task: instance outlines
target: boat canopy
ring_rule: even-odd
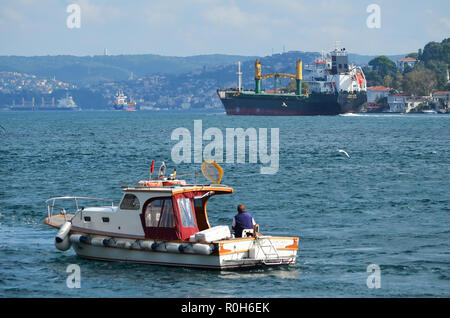
[[[146,239],[175,240],[188,240],[190,236],[211,227],[207,216],[206,207],[207,202],[211,196],[219,194],[229,194],[233,193],[233,188],[220,185],[186,185],[188,186],[150,188],[146,187],[136,187],[123,189],[127,193],[134,193],[138,194],[142,197],[143,192],[152,193],[147,198],[141,208],[141,212],[140,216]]]

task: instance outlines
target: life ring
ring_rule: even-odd
[[[167,180],[169,181],[164,181],[163,184],[164,186],[179,185],[186,185],[186,181],[184,180]]]
[[[140,182],[139,180],[139,185],[146,187],[161,187],[163,186],[163,182],[162,181],[146,180],[141,180]]]

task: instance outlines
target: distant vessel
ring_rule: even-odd
[[[256,115],[283,116],[336,115],[346,113],[355,113],[360,111],[367,98],[366,92],[367,88],[365,76],[361,67],[349,64],[346,50],[337,48],[326,56],[322,54],[312,66],[305,66],[305,82],[309,83],[309,88],[304,92],[302,91],[303,71],[301,59],[296,64],[296,75],[281,73],[262,75],[260,60],[255,60],[255,90],[243,90],[241,86],[242,76],[239,63],[239,80],[237,89],[218,90],[217,92],[223,104],[228,115]],[[261,90],[261,80],[272,77],[279,78],[288,78],[296,80],[296,93],[281,93],[275,88],[274,92],[266,92]]]
[[[114,104],[114,108],[115,110],[128,111],[135,111],[136,109],[136,103],[133,101],[131,101],[127,102],[127,97],[122,91],[118,91],[115,96]]]
[[[82,109],[75,103],[71,95],[66,94],[66,97],[59,99],[57,104],[55,105],[53,96],[51,104],[46,105],[42,96],[42,101],[40,105],[37,105],[34,96],[31,100],[31,102],[25,102],[25,98],[22,98],[22,104],[17,104],[13,103],[13,105],[9,107],[9,110],[18,111],[47,111],[78,110]]]
[[[56,107],[53,107],[52,110],[80,110],[80,109],[73,99],[72,96],[68,95],[66,95],[66,97],[58,100],[58,105],[57,103]],[[41,110],[50,110],[51,107],[42,107]]]

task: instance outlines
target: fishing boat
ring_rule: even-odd
[[[210,198],[216,195],[231,194],[235,191],[231,187],[220,184],[223,174],[222,168],[216,162],[206,161],[202,164],[202,173],[212,183],[208,184],[189,184],[184,180],[176,179],[176,171],[168,177],[164,176],[165,166],[162,165],[157,179],[142,180],[132,185],[122,186],[123,195],[119,205],[115,206],[114,201],[87,197],[57,197],[46,200],[48,215],[45,220],[45,224],[59,229],[55,239],[55,245],[58,250],[66,251],[73,247],[77,255],[83,258],[95,260],[128,262],[213,269],[221,270],[262,266],[293,265],[296,260],[299,237],[283,237],[266,235],[259,232],[259,224],[244,230],[241,238],[234,237],[227,225],[211,226],[208,217],[206,207]],[[101,202],[93,206],[82,206],[82,202]],[[73,214],[67,209],[65,202],[72,202]]]

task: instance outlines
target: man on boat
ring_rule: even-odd
[[[255,224],[254,218],[253,218],[251,214],[247,213],[244,205],[243,204],[239,204],[237,208],[238,212],[239,213],[235,216],[234,216],[232,224],[232,228],[235,232],[235,238],[242,237],[242,233],[244,229],[252,229]]]

